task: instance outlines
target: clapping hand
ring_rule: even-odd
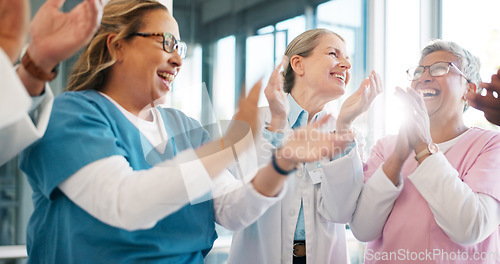
[[[300,127],[294,130],[293,134],[288,137],[283,145],[280,149],[279,155],[293,163],[306,162],[313,162],[325,157],[331,157],[334,153],[336,148],[339,148],[339,145],[345,145],[346,142],[351,142],[354,140],[353,135],[349,135],[345,134],[341,135],[328,132],[322,128],[328,121],[332,117],[329,115],[325,115],[321,119],[306,126]]]
[[[260,135],[261,120],[259,120],[258,109],[258,103],[261,89],[262,85],[262,81],[260,79],[252,88],[246,98],[243,95],[239,102],[238,109],[228,130],[224,138],[228,141],[226,142],[231,145],[241,141],[251,130],[252,134],[252,140]]]
[[[425,148],[432,140],[430,132],[430,122],[425,103],[421,94],[416,92],[414,89],[408,88],[406,92],[401,87],[396,87],[396,96],[401,99],[402,99],[405,105],[406,113],[405,121],[401,126],[405,126],[404,131],[406,132],[410,148],[418,152],[423,147]]]
[[[352,123],[358,116],[367,111],[373,101],[377,96],[383,92],[383,89],[380,76],[373,70],[368,78],[364,79],[357,91],[348,98],[346,100],[342,105],[337,121],[337,130],[350,130]]]
[[[491,79],[491,83],[482,83],[481,86],[486,90],[486,94],[483,97],[481,94],[473,93],[467,94],[467,98],[470,102],[471,106],[480,110],[484,112],[484,115],[487,120],[497,125],[500,125],[500,70],[498,70],[497,74],[493,75]]]
[[[16,61],[23,46],[26,40],[29,21],[29,11],[30,9],[29,0],[0,0],[0,47],[7,55],[13,64]]]
[[[283,90],[283,77],[280,71],[282,65],[288,61],[288,58],[285,56],[280,64],[276,67],[271,76],[267,86],[264,91],[266,97],[269,103],[270,110],[272,118],[271,117],[271,122],[268,127],[269,131],[276,132],[282,130],[285,126],[288,113],[289,109],[289,105],[286,94]]]
[[[30,45],[28,49],[31,57],[37,66],[49,73],[58,63],[69,58],[89,42],[98,28],[100,24],[103,8],[103,0],[84,0],[68,13],[63,13],[60,10],[66,0],[47,0],[40,8],[33,19],[30,27],[31,41]]]

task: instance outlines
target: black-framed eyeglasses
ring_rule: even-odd
[[[411,81],[417,80],[422,76],[425,71],[426,68],[429,68],[429,74],[434,77],[437,77],[446,75],[449,71],[451,67],[454,67],[469,83],[470,81],[456,65],[451,62],[436,62],[431,65],[427,66],[419,66],[411,68],[406,71],[408,76],[408,79]]]
[[[176,50],[180,57],[183,59],[185,58],[187,50],[187,46],[185,42],[176,39],[172,34],[164,32],[154,33],[148,33],[139,32],[132,34],[134,35],[144,37],[150,37],[159,36],[163,37],[163,48],[166,52],[171,53],[175,50]]]

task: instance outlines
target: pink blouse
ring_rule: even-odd
[[[411,155],[405,163],[402,171],[403,189],[395,201],[382,232],[382,236],[368,244],[364,263],[491,263],[500,263],[500,228],[480,243],[473,245],[462,245],[451,240],[448,236],[438,225],[428,204],[408,177],[417,169],[417,163]],[[500,202],[500,133],[478,128],[473,128],[444,154],[451,166],[448,170],[454,173],[452,167],[458,172],[458,177],[476,193],[482,193],[492,197]],[[373,149],[365,167],[365,183],[373,174],[392,153],[396,143],[396,137],[385,137],[377,142]],[[442,174],[442,170],[436,169],[436,178]]]

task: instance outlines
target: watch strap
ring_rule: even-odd
[[[279,166],[276,161],[276,154],[277,150],[272,153],[272,165],[275,171],[280,174],[286,176],[296,171],[298,169],[296,168],[288,171],[281,168]]]
[[[431,155],[438,152],[439,150],[438,146],[434,143],[431,143],[427,145],[425,149],[424,149],[418,153],[417,153],[415,157],[414,157],[416,161],[420,163],[420,160],[424,157],[430,155]]]
[[[31,58],[27,50],[22,58],[21,63],[28,73],[34,77],[40,80],[45,81],[52,81],[57,75],[57,66],[49,73],[45,72],[36,65],[35,64]]]
[[[425,149],[416,154],[414,158],[415,158],[416,161],[418,161],[422,158],[428,155],[432,154],[429,150],[427,146]]]

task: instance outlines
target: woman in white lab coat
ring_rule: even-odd
[[[349,263],[344,223],[350,220],[355,207],[360,185],[344,175],[363,174],[362,165],[358,149],[362,149],[362,142],[358,141],[338,146],[335,155],[325,160],[301,164],[296,171],[290,171],[287,194],[282,200],[268,210],[257,222],[245,229],[235,233],[228,263],[259,263],[264,264],[287,263]],[[279,151],[286,134],[300,126],[305,125],[327,114],[326,104],[344,94],[346,86],[349,82],[351,65],[344,39],[337,34],[325,29],[314,29],[305,32],[294,39],[288,46],[285,53],[284,83],[276,68],[266,89],[266,94],[270,106],[260,110],[267,124],[263,132],[269,147],[259,147],[262,151],[260,157],[263,163],[277,147]],[[324,129],[340,136],[351,137],[354,133],[350,126],[355,118],[367,110],[374,99],[382,90],[379,76],[373,71],[355,93],[345,101],[337,119],[331,121]]]
[[[53,101],[53,95],[48,83],[57,76],[56,65],[70,57],[88,42],[98,27],[103,6],[102,0],[85,0],[68,13],[63,13],[59,10],[64,2],[59,0],[48,0],[37,12],[30,27],[31,42],[16,72],[11,64],[16,61],[26,38],[29,12],[29,1],[21,0],[17,1],[0,1],[0,26],[0,151],[0,166],[14,157],[25,148],[43,136],[48,123]]]

